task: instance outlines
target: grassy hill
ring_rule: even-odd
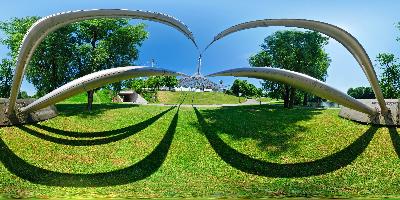
[[[112,98],[111,91],[102,89],[102,90],[95,91],[94,95],[93,96],[93,103],[110,103],[112,102]],[[85,92],[80,94],[79,94],[67,99],[62,102],[64,103],[71,104],[82,103],[86,103],[87,101],[87,93]]]
[[[235,96],[226,94],[219,92],[178,92],[162,91],[158,91],[157,94],[158,103],[169,104],[177,104],[183,102],[183,104],[234,104],[239,103],[239,98]],[[105,103],[111,103],[112,99],[112,95],[111,95],[109,90],[99,90],[94,93],[94,104]],[[87,103],[87,96],[86,92],[85,92],[65,100],[62,102],[68,104]],[[241,97],[241,102],[245,101],[245,97]]]
[[[183,104],[194,104],[198,105],[211,104],[235,104],[239,103],[239,98],[235,96],[222,93],[223,92],[177,92],[163,91],[159,91],[157,94],[157,98],[159,102],[159,103],[170,104],[177,104],[183,102]],[[243,97],[241,97],[241,102],[242,102],[246,99]]]
[[[400,129],[358,124],[338,117],[338,110],[327,110],[299,108],[288,110],[276,105],[229,107],[206,109],[147,106],[141,106],[125,104],[97,104],[92,112],[81,112],[86,109],[84,104],[57,104],[60,116],[39,124],[0,128],[0,194],[9,197],[39,197],[43,198],[56,197],[133,197],[137,198],[176,197],[208,197],[212,198],[229,197],[281,197],[285,196],[328,197],[379,197],[400,195]]]

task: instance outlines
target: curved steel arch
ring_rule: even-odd
[[[107,84],[116,82],[132,78],[146,76],[162,76],[166,75],[173,76],[178,76],[183,74],[167,70],[158,68],[138,66],[128,66],[126,67],[121,67],[108,69],[96,72],[90,74],[74,80],[56,89],[26,106],[20,109],[20,113],[27,113],[36,111],[64,100],[77,94],[100,87]]]
[[[301,19],[262,19],[264,20],[259,20],[242,23],[231,27],[219,33],[210,44],[206,47],[204,51],[216,41],[232,33],[247,29],[262,27],[276,26],[295,27],[308,29],[320,32],[329,36],[333,38],[342,44],[353,56],[358,62],[369,81],[377,99],[379,103],[382,113],[387,113],[388,111],[380,86],[379,86],[377,77],[374,69],[370,59],[365,50],[355,37],[349,33],[342,29],[336,26],[330,24],[317,21]]]
[[[255,68],[240,68],[222,71],[207,76],[236,76],[256,78],[264,79],[281,82],[303,90],[311,93],[326,99],[336,102],[347,107],[370,115],[374,115],[378,113],[376,110],[362,103],[350,96],[334,88],[319,80],[307,75],[283,69],[267,67],[259,67]]]
[[[193,35],[190,31],[182,22],[168,15],[154,12],[140,11],[134,11],[122,9],[97,9],[93,10],[83,10],[66,12],[54,14],[43,18],[38,21],[29,29],[24,38],[21,45],[13,79],[12,87],[10,93],[9,103],[7,112],[10,114],[15,113],[15,105],[25,69],[31,58],[36,48],[47,35],[52,32],[61,27],[71,23],[89,19],[100,18],[133,18],[149,20],[159,22],[173,27],[181,32],[194,43],[197,48],[197,45]]]

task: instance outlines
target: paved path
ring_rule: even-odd
[[[181,107],[222,107],[235,106],[252,105],[260,105],[260,103],[260,102],[254,99],[248,99],[244,102],[239,104],[220,104],[202,105],[182,104]],[[142,105],[155,106],[170,106],[179,105],[177,104],[144,104]],[[267,104],[269,103],[263,102],[261,104]]]
[[[260,102],[254,99],[245,99],[247,100],[239,105],[260,105]],[[261,104],[263,103],[262,101]]]

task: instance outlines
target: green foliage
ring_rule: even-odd
[[[260,52],[254,55],[249,58],[249,63],[254,67],[271,67],[273,64],[272,56],[266,51],[260,51]]]
[[[135,90],[139,94],[143,93],[144,89],[147,88],[153,91],[157,91],[162,87],[168,87],[170,91],[172,88],[177,86],[179,82],[177,78],[173,76],[151,76],[146,79],[138,78],[134,79],[130,79],[124,82],[124,87],[126,88]]]
[[[161,88],[160,87],[164,86],[164,80],[162,76],[151,76],[147,78],[145,82],[147,88],[149,88],[153,90],[153,91],[157,91]]]
[[[395,56],[395,55],[388,53],[379,53],[376,60],[378,62],[381,67],[383,71],[380,77],[379,83],[385,98],[400,98],[400,64],[399,60]],[[396,26],[400,31],[400,22],[399,23],[398,22]],[[400,42],[400,37],[399,36],[396,40]]]
[[[170,91],[173,87],[177,86],[179,81],[178,81],[176,77],[172,76],[152,76],[145,79],[146,80],[140,78],[134,79],[130,79],[124,82],[124,87],[135,91],[139,94],[150,103],[158,103],[159,101],[158,96],[157,94],[161,86],[162,87],[168,87]]]
[[[259,89],[254,86],[253,84],[249,83],[245,80],[236,79],[232,85],[230,89],[234,95],[239,96],[239,93],[241,93],[241,96],[247,97],[260,96],[262,95],[262,90]]]
[[[375,95],[371,87],[358,87],[354,88],[349,88],[348,92],[346,93],[354,98],[359,99],[374,99],[375,97]]]
[[[145,26],[144,24],[130,25],[128,19],[96,19],[92,20],[87,20],[76,24],[77,32],[78,54],[74,56],[74,66],[76,66],[77,75],[80,76],[100,70],[123,66],[132,65],[139,55],[137,48],[141,46],[143,41],[148,38],[148,33],[144,30]],[[122,88],[122,83],[113,83],[109,88],[113,90],[116,95]]]
[[[26,99],[31,97],[27,94],[27,92],[26,91],[20,91],[18,95],[18,98],[21,99]]]
[[[177,78],[174,76],[163,76],[163,82],[164,86],[169,88],[169,90],[170,90],[175,87],[178,86],[179,82]]]
[[[328,38],[323,36],[319,32],[308,31],[304,32],[298,31],[291,30],[287,31],[278,31],[264,39],[264,42],[261,46],[262,50],[249,58],[250,65],[254,67],[262,67],[267,66],[281,68],[306,74],[323,81],[326,79],[327,71],[331,61],[328,56],[323,47],[328,44]],[[274,98],[284,99],[284,103],[285,107],[292,107],[296,103],[297,95],[301,95],[303,99],[303,104],[307,104],[310,95],[306,93],[299,93],[292,87],[275,82],[265,81],[263,85],[263,88],[267,93],[269,97]]]
[[[262,88],[266,93],[268,97],[278,99],[283,99],[284,95],[283,93],[286,91],[285,85],[281,84],[281,83],[265,80],[261,83],[262,87]]]
[[[20,45],[27,31],[31,26],[33,23],[37,21],[40,17],[34,16],[27,16],[29,17],[17,18],[13,18],[8,21],[0,22],[0,28],[3,32],[6,37],[1,39],[0,42],[4,45],[8,47],[10,51],[9,54],[14,60],[17,58]]]
[[[99,19],[87,20],[65,26],[48,35],[37,48],[27,69],[27,80],[33,84],[37,90],[39,97],[51,91],[72,80],[96,71],[116,67],[120,67],[134,64],[138,57],[139,53],[138,49],[144,40],[148,37],[148,33],[144,30],[145,24],[131,25],[127,19],[114,19],[107,18]],[[8,21],[0,23],[0,29],[5,33],[5,39],[1,39],[1,43],[7,46],[10,50],[9,54],[15,62],[23,37],[28,29],[40,17],[26,17],[24,18],[14,18]],[[116,83],[109,86],[115,93],[122,89],[122,83]]]
[[[14,66],[15,66],[16,58],[18,55],[18,51],[22,40],[26,32],[29,28],[39,17],[26,17],[24,18],[12,18],[10,21],[0,22],[0,29],[6,37],[4,38],[0,38],[0,43],[6,46],[11,51],[7,54],[9,58],[5,58],[1,60],[0,67],[0,97],[5,97],[3,98],[9,97],[11,86],[13,74]]]
[[[400,98],[400,64],[393,54],[381,53],[377,56],[377,61],[378,61],[383,71],[380,77],[380,86],[382,90],[383,94],[385,98]]]
[[[26,71],[26,77],[28,81],[34,85],[37,90],[38,95],[42,96],[76,78],[76,75],[71,66],[71,58],[73,58],[73,54],[76,49],[71,36],[74,30],[72,26],[68,26],[61,28],[47,36],[38,47],[35,52]]]
[[[69,81],[73,78],[72,74],[68,67],[74,48],[70,36],[73,30],[70,25],[59,29],[56,31],[48,35],[44,41],[40,44],[34,53],[27,69],[26,74],[27,80],[33,84],[36,87],[39,97],[53,90]],[[0,23],[0,28],[5,34],[6,38],[1,41],[3,45],[6,45],[10,50],[9,55],[12,58],[14,66],[18,55],[19,47],[26,32],[33,23],[39,19],[39,17],[27,17],[23,18],[13,18],[12,20]]]
[[[99,89],[101,90],[97,90],[94,94],[94,99],[98,99],[97,102],[100,103],[108,103],[112,102],[112,97],[115,96],[114,91],[106,89]]]
[[[152,103],[157,103],[159,102],[157,94],[159,93],[156,91],[142,91],[142,93],[140,93],[141,95],[147,102]]]
[[[135,78],[137,79],[130,79],[124,82],[125,86],[125,88],[129,88],[132,89],[139,94],[142,94],[144,90],[145,87],[146,89],[146,84],[144,80],[139,78]]]
[[[396,25],[396,27],[399,31],[400,29],[400,23],[399,21]],[[400,41],[400,37],[397,37],[396,40],[399,41]]]
[[[11,60],[7,59],[2,59],[0,65],[0,97],[6,98],[9,97],[10,93],[11,86],[13,77],[13,63]]]
[[[78,77],[92,72],[110,68],[124,66],[132,64],[138,57],[138,52],[137,48],[141,46],[143,41],[148,37],[148,33],[144,31],[145,25],[141,24],[134,26],[129,24],[128,19],[96,19],[92,20],[87,20],[75,24],[76,30],[76,38],[78,46],[78,52],[74,57],[74,63],[78,71]]]
[[[104,104],[111,103],[112,101],[113,93],[111,90],[105,89],[102,89],[95,91],[93,97],[94,95],[93,103],[100,104]],[[82,104],[86,102],[87,102],[87,93],[85,92],[80,94],[79,94],[69,98],[63,101],[63,103],[78,104]]]

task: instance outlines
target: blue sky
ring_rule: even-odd
[[[377,1],[357,0],[337,0],[333,1],[311,0],[294,1],[288,0],[248,0],[244,1],[226,0],[205,0],[201,1],[169,0],[157,0],[153,1],[145,0],[73,0],[65,1],[43,0],[30,1],[26,0],[3,1],[0,10],[0,20],[3,21],[15,17],[32,16],[30,15],[44,16],[63,11],[73,10],[103,8],[119,8],[162,12],[173,16],[184,22],[194,34],[201,50],[207,45],[217,33],[233,25],[251,20],[263,19],[290,18],[311,19],[334,24],[346,30],[355,36],[364,47],[375,65],[375,56],[381,52],[389,52],[400,56],[400,42],[395,41],[400,35],[400,31],[395,26],[400,20],[400,1],[394,0]],[[140,57],[136,64],[149,65],[151,59],[155,59],[156,64],[160,67],[182,72],[188,74],[194,74],[197,62],[198,52],[190,41],[178,31],[165,25],[147,21],[143,21],[148,25],[147,29],[150,33],[150,37],[140,49]],[[277,27],[252,29],[233,34],[217,42],[207,50],[203,56],[203,66],[202,73],[207,74],[225,69],[248,66],[248,57],[260,50],[260,45],[265,37],[275,31],[288,28]],[[347,50],[340,44],[331,39],[326,49],[332,60],[328,73],[327,84],[346,92],[349,87],[368,86],[368,81],[355,60]],[[35,91],[32,85],[24,81],[21,89],[33,95]],[[232,83],[234,78],[217,77],[212,79],[216,81],[221,79],[228,85]],[[0,57],[6,57],[7,49],[0,45]],[[249,79],[253,83],[259,85],[259,80]],[[379,75],[381,70],[376,66],[376,70]]]

